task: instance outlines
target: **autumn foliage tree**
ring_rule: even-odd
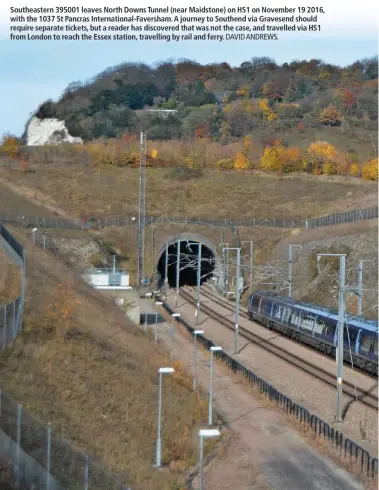
[[[238,152],[235,156],[233,161],[233,165],[234,169],[240,171],[244,170],[248,170],[253,166],[248,158],[246,150],[242,152]]]
[[[320,115],[320,119],[321,123],[330,126],[328,127],[337,125],[341,123],[341,115],[338,110],[336,106],[333,104],[329,104],[326,108],[321,111]]]
[[[271,146],[266,147],[260,163],[262,171],[276,171],[282,173],[286,173],[301,170],[301,166],[302,162],[300,149],[296,148],[285,148],[282,144],[278,143]]]
[[[57,337],[62,340],[66,340],[68,331],[72,328],[73,318],[77,307],[80,303],[76,296],[76,294],[71,285],[64,283],[59,283],[54,294],[53,301],[49,306],[47,314],[47,318],[50,320],[50,324]]]
[[[331,175],[337,173],[338,169],[338,152],[336,147],[325,141],[316,141],[318,142],[311,143],[303,159],[303,170],[319,175],[323,173]]]
[[[0,150],[10,157],[13,158],[19,155],[20,148],[21,144],[19,139],[16,137],[11,135],[7,135],[3,137],[3,138]]]
[[[362,178],[366,180],[378,181],[378,159],[376,158],[370,160],[363,165],[362,170]]]

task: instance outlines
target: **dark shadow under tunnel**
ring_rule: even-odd
[[[201,284],[211,278],[215,268],[215,257],[213,252],[209,247],[202,243],[200,248],[199,242],[193,241],[181,240],[179,254],[180,254],[179,265],[179,286],[189,285],[194,287],[197,283],[197,272],[199,260],[199,247],[201,250]],[[177,275],[178,253],[178,241],[168,246],[168,252],[167,269],[166,266],[166,250],[165,248],[157,264],[157,268],[159,275],[159,287],[164,284],[167,272],[168,283],[170,287],[176,287]]]

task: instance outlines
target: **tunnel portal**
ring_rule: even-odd
[[[201,248],[201,284],[210,279],[215,272],[216,266],[216,261],[215,252],[210,245],[207,245],[201,241],[188,239],[179,239],[168,241],[162,249],[161,254],[158,260],[157,268],[159,277],[159,285],[162,286],[165,281],[167,272],[168,283],[170,287],[176,287],[178,255],[178,245],[180,242],[179,255],[179,287],[187,285],[192,286],[197,286],[197,273],[199,257],[199,248]],[[167,270],[166,267],[166,257],[168,251]]]

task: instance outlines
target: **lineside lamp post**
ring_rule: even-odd
[[[200,443],[200,453],[199,470],[200,486],[200,490],[204,490],[204,486],[203,465],[203,457],[204,445],[203,440],[206,438],[212,438],[220,436],[220,431],[217,429],[203,429],[199,431]]]
[[[345,274],[346,254],[317,254],[317,261],[319,262],[321,257],[326,256],[334,256],[340,258],[340,269],[339,292],[339,307],[338,322],[337,343],[336,352],[337,374],[337,391],[336,414],[336,422],[340,423],[343,422],[342,413],[343,372],[343,364],[344,350],[343,335],[345,319]]]
[[[159,376],[158,402],[158,432],[157,436],[156,455],[156,467],[161,467],[161,429],[162,407],[162,378],[163,374],[170,374],[174,372],[174,369],[171,367],[165,367],[158,370]]]
[[[38,230],[38,228],[34,228],[32,231],[32,237],[33,245],[35,245],[35,235]]]
[[[174,319],[177,318],[181,317],[180,313],[172,313],[171,315],[173,319],[171,325],[171,340],[172,346],[171,355],[171,359],[173,360],[175,356],[174,355],[174,350],[175,344],[174,346],[175,328]]]
[[[155,302],[156,308],[156,312],[155,325],[154,342],[157,343],[158,331],[157,325],[158,321],[158,306],[162,306],[164,302],[158,301]]]
[[[197,335],[203,335],[205,331],[201,330],[195,330],[194,333],[194,357],[193,376],[193,391],[196,391],[196,373],[197,355]]]
[[[146,299],[148,299],[152,297],[152,293],[150,292],[146,293],[145,294]],[[147,313],[145,313],[145,324],[144,326],[146,332],[147,330]]]
[[[289,247],[288,269],[288,296],[291,297],[292,297],[292,257],[293,259],[292,249],[295,247],[297,247],[301,249],[304,248],[300,245],[290,244]]]
[[[213,352],[222,351],[222,348],[219,346],[212,346],[210,349],[210,380],[209,401],[209,406],[208,421],[208,425],[212,426],[213,406],[212,402],[213,394]]]

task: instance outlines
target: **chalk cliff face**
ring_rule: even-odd
[[[36,117],[33,117],[28,125],[26,137],[26,142],[28,146],[36,146],[67,143],[76,144],[83,144],[83,140],[79,137],[72,137],[65,126],[65,122],[54,118],[50,118],[42,120]]]

